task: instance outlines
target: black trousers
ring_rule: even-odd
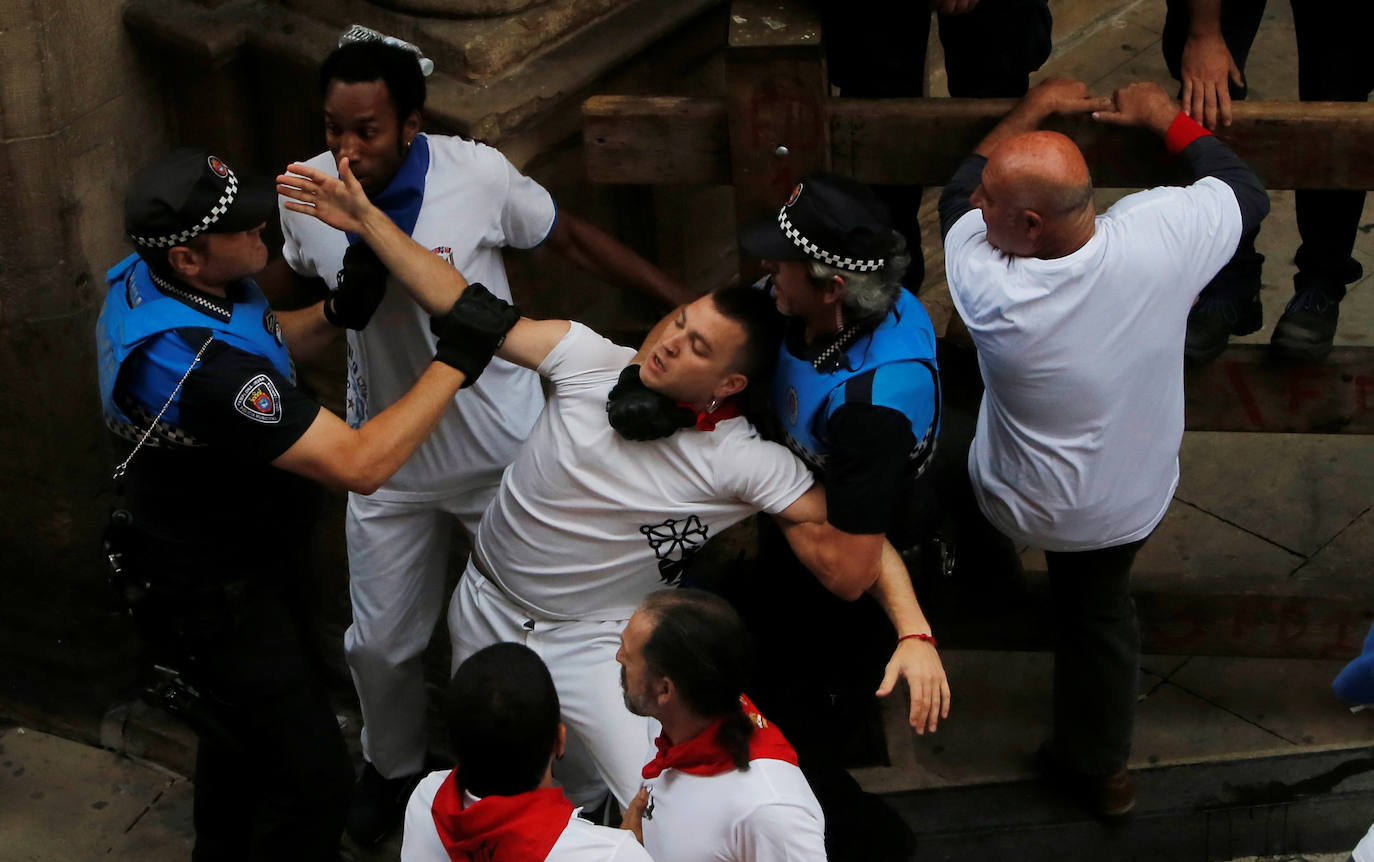
[[[1374,87],[1374,61],[1367,46],[1374,27],[1374,4],[1341,0],[1293,0],[1292,7],[1297,44],[1299,97],[1301,101],[1366,101]],[[1364,204],[1365,191],[1308,189],[1296,191],[1296,213],[1301,245],[1296,254],[1295,292],[1316,286],[1334,301],[1344,297],[1347,284],[1360,279],[1361,267],[1351,256]],[[1254,249],[1255,236],[1244,238],[1233,259],[1204,290],[1202,295],[1233,300],[1247,300],[1259,293],[1262,257]],[[1243,71],[1264,12],[1265,0],[1222,0],[1222,35],[1238,67]],[[1188,0],[1168,0],[1163,43],[1164,56],[1172,76],[1181,80],[1181,59],[1188,32]],[[1231,85],[1231,98],[1245,99],[1247,87]]]
[[[1140,628],[1129,582],[1130,569],[1143,541],[1087,552],[1045,552],[1054,611],[1055,647],[1052,748],[1061,765],[1085,775],[1108,775],[1124,767],[1129,757],[1137,696],[1140,650]]]
[[[338,724],[305,639],[303,618],[280,583],[290,572],[258,572],[248,581],[225,578],[223,559],[203,560],[199,570],[191,567],[192,552],[152,542],[143,544],[133,563],[151,576],[154,585],[134,615],[154,660],[175,667],[202,696],[196,708],[203,720],[191,720],[199,735],[193,819],[197,835],[193,862],[227,860],[336,861],[353,780],[351,763]]]
[[[922,96],[931,16],[927,2],[893,3],[882,0],[824,0],[820,5],[831,81],[845,98],[905,98]],[[1050,55],[1052,20],[1047,0],[981,0],[969,14],[939,17],[939,35],[944,54],[949,90],[955,98],[1014,98],[1026,94],[1030,73],[1040,67]],[[924,268],[918,217],[922,191],[920,186],[881,186],[874,189],[891,209],[895,228],[905,237],[912,260],[904,283],[914,291],[923,279]]]
[[[756,661],[748,692],[763,714],[779,728],[798,753],[799,764],[825,815],[828,859],[874,862],[908,859],[912,838],[899,816],[876,797],[863,793],[845,767],[882,753],[867,750],[875,735],[867,732],[876,690],[895,645],[895,632],[878,604],[866,595],[851,603],[834,596],[799,562],[771,518],[759,517],[760,547],[757,561],[730,573],[714,587],[738,609],[754,641]]]

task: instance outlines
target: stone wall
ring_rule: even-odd
[[[90,704],[89,686],[118,685],[127,663],[129,632],[108,598],[97,550],[100,528],[110,500],[109,449],[99,418],[92,333],[103,292],[105,268],[128,252],[121,234],[123,184],[131,166],[145,162],[165,147],[167,124],[160,87],[133,48],[122,24],[120,4],[102,0],[20,0],[0,4],[0,195],[5,210],[0,238],[0,571],[5,591],[0,603],[0,702],[22,689],[25,703],[65,716],[68,701]]]

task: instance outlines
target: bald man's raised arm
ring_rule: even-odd
[[[1251,168],[1220,140],[1209,134],[1192,141],[1183,149],[1182,154],[1188,161],[1196,177],[1215,177],[1230,186],[1236,198],[1241,214],[1243,235],[1247,235],[1257,230],[1261,222],[1269,212],[1270,204],[1267,193],[1261,181]]]
[[[959,166],[942,191],[938,206],[939,211],[942,239],[946,236],[955,223],[964,215],[974,208],[971,202],[971,196],[981,182],[982,172],[988,161],[987,157],[976,153],[967,157]]]

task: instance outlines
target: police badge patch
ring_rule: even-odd
[[[235,407],[238,412],[253,421],[265,424],[275,424],[280,421],[282,414],[279,394],[270,378],[265,374],[259,374],[248,381],[241,389],[235,399]]]
[[[269,308],[265,310],[263,317],[263,324],[265,329],[274,339],[279,346],[284,346],[284,338],[280,324],[272,309]]]

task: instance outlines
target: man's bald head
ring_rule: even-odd
[[[1070,214],[1091,205],[1092,189],[1088,168],[1081,152],[1071,139],[1060,133],[1049,131],[1036,131],[1018,135],[1003,142],[994,150],[984,171],[985,180],[992,173],[995,185],[1001,186],[1006,197],[1020,206],[1038,211],[1047,218]]]
[[[995,146],[983,171],[981,184],[971,200],[983,212],[989,242],[1004,252],[1020,256],[1054,257],[1074,251],[1091,237],[1093,229],[1093,190],[1087,166],[1082,154],[1070,138],[1056,132],[1034,131],[1009,138]]]

